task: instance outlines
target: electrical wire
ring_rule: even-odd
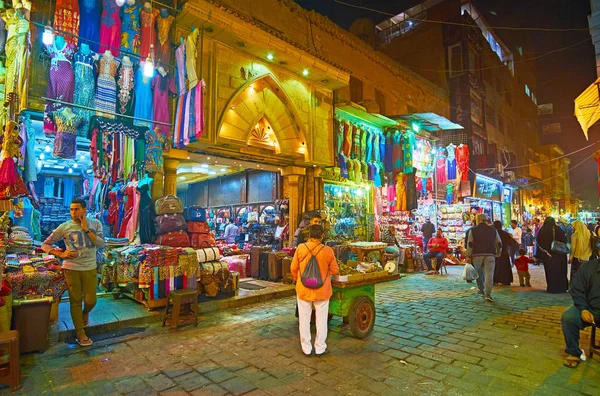
[[[536,182],[527,184],[530,186],[540,184],[545,182],[565,175],[569,173],[573,170],[581,165],[585,162],[590,159],[594,156],[594,153],[575,165],[571,167],[566,171],[559,174],[543,180]]]
[[[575,154],[585,150],[591,147],[600,143],[600,140],[597,141],[587,146],[567,154],[547,160],[536,163],[533,163],[525,165],[515,166],[507,168],[504,169],[509,170],[523,168],[528,167],[531,165],[538,165],[553,162],[553,161],[568,157]]]
[[[493,26],[488,25],[487,27],[491,29],[501,30],[522,31],[558,32],[583,31],[589,31],[589,28],[552,28],[530,27]],[[405,20],[413,20],[418,22],[457,26],[473,27],[473,25],[464,23],[445,21],[439,21],[414,17],[410,17]],[[373,12],[388,16],[394,17],[398,15],[367,7],[357,5],[338,0],[332,0],[336,3],[350,7]]]

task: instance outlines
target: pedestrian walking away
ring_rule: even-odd
[[[102,225],[99,220],[87,218],[86,203],[83,199],[75,198],[70,205],[70,214],[72,219],[58,226],[44,242],[41,248],[46,252],[62,259],[62,264],[68,289],[71,315],[75,328],[78,344],[82,346],[90,346],[93,342],[86,334],[84,328],[89,324],[89,314],[96,304],[97,274],[96,249],[104,245]],[[66,251],[52,246],[61,240],[65,241]]]
[[[471,259],[473,265],[478,273],[477,284],[480,294],[489,302],[493,301],[491,296],[495,263],[495,258],[501,255],[502,247],[502,243],[499,235],[495,228],[488,225],[488,216],[484,214],[478,214],[476,218],[477,225],[468,231],[466,256]]]
[[[568,287],[567,270],[568,266],[567,261],[567,255],[559,252],[553,251],[552,246],[554,241],[566,243],[567,240],[563,230],[557,226],[553,217],[547,217],[536,238],[538,246],[536,257],[543,263],[545,272],[547,285],[547,292],[552,293],[563,293],[567,292]]]
[[[507,232],[503,230],[503,224],[499,221],[495,221],[493,225],[497,232],[502,243],[502,248],[500,256],[495,258],[494,278],[493,285],[510,285],[513,281],[513,275],[511,265],[511,258],[518,250],[519,245],[515,239]]]
[[[580,331],[589,326],[600,323],[600,263],[597,259],[583,263],[572,281],[570,292],[574,305],[570,307],[562,314],[561,321],[562,330],[566,346],[565,351],[567,355],[564,365],[570,368],[574,368],[578,366],[582,360],[581,357],[585,355],[579,345]]]
[[[310,225],[309,230],[309,238],[307,242],[298,246],[293,258],[291,266],[291,271],[296,284],[296,288],[299,318],[299,328],[301,348],[305,355],[311,355],[313,350],[311,338],[310,324],[313,306],[316,312],[316,334],[314,348],[315,354],[319,356],[326,353],[327,345],[328,317],[329,301],[332,295],[332,288],[330,276],[338,274],[339,269],[333,249],[322,244],[323,234],[323,229],[321,225]],[[313,257],[318,265],[318,273],[322,281],[322,285],[305,284],[305,272],[314,262]]]

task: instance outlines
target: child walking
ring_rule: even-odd
[[[519,251],[519,256],[515,258],[514,262],[514,266],[516,267],[519,279],[520,285],[522,287],[526,286],[531,287],[530,280],[530,274],[528,268],[529,263],[533,263],[536,261],[526,255],[526,250],[521,248]]]

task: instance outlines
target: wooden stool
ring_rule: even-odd
[[[20,365],[19,342],[19,333],[15,330],[0,333],[0,383],[9,384],[13,392],[20,388]]]
[[[167,304],[163,319],[163,328],[168,320],[172,333],[178,330],[179,325],[193,323],[196,327],[198,323],[198,294],[197,290],[191,289],[183,289],[169,292]]]
[[[596,325],[592,325],[591,335],[590,340],[589,357],[592,358],[594,353],[599,354],[600,354],[600,344],[596,344],[596,338],[595,340],[596,332]]]

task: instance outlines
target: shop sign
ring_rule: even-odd
[[[543,135],[549,135],[560,134],[562,130],[560,121],[557,123],[552,123],[546,124],[542,126],[542,131]]]
[[[511,188],[504,187],[503,190],[503,195],[502,202],[505,203],[510,204],[512,203],[512,199],[513,191]]]
[[[475,178],[474,191],[473,196],[477,198],[501,202],[502,200],[502,192],[503,186],[502,182],[486,177],[482,175],[476,175]]]
[[[553,113],[553,103],[549,103],[547,104],[542,104],[538,105],[538,114],[539,116],[546,115],[552,115]]]

